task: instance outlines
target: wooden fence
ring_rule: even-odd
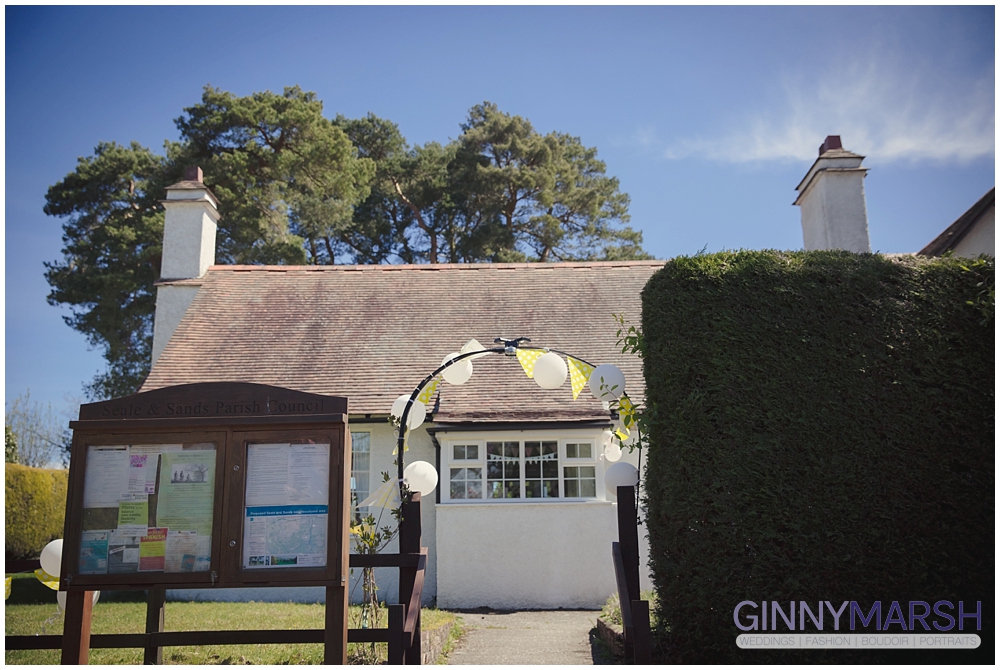
[[[427,562],[427,548],[421,546],[420,493],[413,493],[411,501],[403,503],[398,554],[349,555],[350,568],[381,567],[395,567],[400,569],[399,604],[388,606],[388,629],[348,629],[347,642],[352,643],[388,642],[388,662],[393,665],[421,663],[420,609]],[[327,629],[227,631],[164,631],[164,613],[166,589],[148,589],[145,633],[89,635],[89,648],[143,648],[145,664],[162,664],[162,647],[244,644],[281,644],[326,643]],[[76,650],[65,650],[63,635],[5,636],[5,650],[63,649],[64,664]],[[21,572],[37,569],[41,565],[36,561],[9,561],[5,567],[8,572]]]

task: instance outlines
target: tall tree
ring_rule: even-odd
[[[584,147],[578,138],[559,133],[539,134],[525,118],[505,114],[489,101],[471,109],[458,138],[444,145],[434,142],[411,148],[394,123],[371,114],[361,119],[327,119],[316,96],[297,87],[240,97],[208,86],[199,102],[176,119],[181,141],[166,143],[163,157],[139,145],[98,144],[93,156],[78,159],[77,169],[48,190],[45,213],[65,218],[63,260],[46,264],[50,304],[71,306],[66,322],[102,350],[109,367],[87,386],[88,396],[97,399],[132,393],[148,371],[155,301],[154,282],[159,278],[163,220],[160,201],[167,186],[180,180],[186,166],[200,165],[221,207],[216,256],[221,263],[321,264],[348,263],[603,260],[649,258],[641,249],[641,233],[628,228],[628,199],[593,148]]]
[[[100,143],[92,156],[78,159],[77,169],[47,191],[45,213],[65,218],[63,260],[46,264],[50,304],[71,306],[73,314],[65,319],[70,326],[85,334],[92,346],[102,349],[109,367],[86,387],[88,396],[98,399],[132,394],[149,372],[155,297],[154,283],[159,277],[163,227],[162,197],[167,186],[180,180],[187,165],[204,166],[207,184],[219,199],[221,216],[217,240],[217,260],[228,263],[303,263],[320,239],[351,224],[353,206],[367,195],[367,183],[374,171],[374,161],[359,158],[344,133],[322,116],[322,103],[295,86],[278,95],[268,92],[241,98],[206,86],[201,103],[190,108],[177,120],[182,142],[166,144],[163,157],[133,142],[128,148],[114,143]],[[315,262],[319,253],[309,255]]]

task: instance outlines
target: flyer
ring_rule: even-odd
[[[122,494],[127,492],[129,473],[129,446],[91,446],[88,450],[86,465],[83,507],[88,508],[116,508]]]
[[[140,454],[130,453],[129,458],[129,467],[126,494],[146,494],[146,485],[147,469],[149,458],[149,454]]]
[[[110,534],[108,554],[108,574],[134,573],[138,571],[140,536],[126,535],[117,530],[112,530]],[[142,535],[146,535],[144,530]]]
[[[161,453],[180,451],[184,448],[182,444],[163,444],[161,445],[131,445],[130,450],[130,455],[138,455],[143,454],[148,456],[145,468],[145,493],[151,495],[156,492],[156,482],[159,459]]]
[[[122,501],[119,503],[118,524],[117,532],[122,535],[128,535],[139,537],[146,535],[146,530],[148,526],[149,509],[147,500],[137,501]],[[146,494],[141,494],[144,498]]]
[[[201,572],[210,570],[211,548],[210,537],[199,535],[192,531],[168,532],[166,544],[165,565],[164,571],[168,573],[185,572]]]
[[[157,526],[195,532],[199,535],[211,536],[213,520],[216,452],[207,450],[187,450],[178,452],[162,453],[160,457],[160,473],[156,518]]]
[[[108,563],[108,543],[110,531],[106,530],[99,531],[83,531],[81,539],[81,545],[79,561],[79,574],[106,574]]]
[[[168,528],[148,528],[147,534],[140,538],[139,546],[138,567],[138,572],[157,571],[163,571],[165,566],[166,541],[168,532]]]

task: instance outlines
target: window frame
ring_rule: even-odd
[[[441,489],[440,504],[544,504],[606,502],[607,498],[603,490],[603,460],[599,451],[600,434],[605,428],[595,429],[570,429],[559,431],[480,431],[465,434],[458,432],[440,436],[441,454]],[[525,444],[532,442],[557,442],[559,497],[525,498],[526,489]],[[502,442],[519,442],[519,498],[489,498],[486,443]],[[565,471],[566,466],[575,467],[595,467],[595,497],[567,497]],[[452,469],[471,468],[480,468],[481,498],[451,498]],[[591,444],[591,457],[567,458],[567,444]],[[454,459],[454,446],[474,445],[478,446],[478,459]]]

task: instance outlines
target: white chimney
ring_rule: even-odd
[[[843,149],[840,136],[828,136],[819,149],[819,157],[796,188],[800,195],[793,204],[801,207],[804,248],[808,250],[827,250],[838,249],[861,253],[870,253],[870,246],[863,181],[868,168],[860,167],[864,157]]]
[[[202,169],[190,166],[186,171],[183,180],[166,188],[166,200],[161,201],[165,212],[160,279],[158,283],[153,336],[152,363],[156,362],[194,298],[200,285],[197,281],[215,261],[215,245],[218,219],[217,200],[203,182]]]

